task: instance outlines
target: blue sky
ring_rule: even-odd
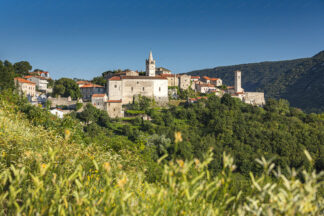
[[[193,70],[235,64],[264,61],[269,61],[309,57],[324,49],[324,0],[220,0],[82,0],[0,0],[0,18],[1,22],[0,41],[0,59],[15,62],[27,59],[36,68],[48,70],[53,78],[68,77],[75,77],[88,79],[100,75],[103,71],[121,68],[122,69],[145,70],[145,61],[151,49],[158,65],[171,69],[175,74]]]

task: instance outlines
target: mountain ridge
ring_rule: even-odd
[[[264,91],[266,98],[283,98],[288,100],[291,104],[291,105],[302,109],[308,112],[324,112],[324,85],[320,84],[324,82],[324,51],[321,51],[312,57],[278,61],[266,61],[260,62],[226,66],[221,66],[213,68],[191,71],[186,74],[195,75],[217,77],[221,78],[226,85],[234,85],[234,79],[233,72],[236,70],[242,70],[242,86],[247,91]]]

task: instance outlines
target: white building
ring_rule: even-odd
[[[30,102],[32,102],[37,101],[36,94],[36,85],[35,83],[25,79],[19,77],[15,77],[17,78],[14,78],[15,85],[17,86],[19,93],[20,94],[22,94],[26,96]]]
[[[104,110],[105,110],[105,107],[108,100],[108,98],[106,94],[93,94],[91,98],[91,101],[92,105],[99,109]]]
[[[57,117],[62,119],[64,116],[64,115],[63,111],[57,108],[50,110],[50,113],[56,116],[57,116]]]
[[[24,78],[30,81],[35,83],[39,91],[47,91],[47,87],[48,83],[47,78],[40,76],[32,76],[28,75],[30,76],[25,76]]]

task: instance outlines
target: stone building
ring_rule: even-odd
[[[105,103],[105,108],[109,116],[109,117],[113,118],[120,117],[124,117],[124,112],[122,108],[122,100],[108,100],[106,104]]]
[[[184,75],[179,75],[179,88],[183,90],[186,90],[190,88],[191,86],[191,77],[190,75],[182,74]]]
[[[47,91],[48,79],[44,77],[40,76],[35,76],[27,75],[29,76],[25,76],[24,78],[36,84],[37,89],[40,91]]]
[[[217,86],[221,86],[222,84],[222,80],[219,78],[212,78],[205,76],[203,76],[202,79],[202,81],[206,82],[207,84],[211,84]]]
[[[171,74],[171,71],[165,68],[161,67],[157,68],[156,69],[156,75],[169,74]]]
[[[85,84],[80,87],[81,92],[83,101],[90,101],[93,94],[104,94],[105,92],[105,87],[103,86],[98,85],[90,83],[89,84]]]
[[[105,110],[107,99],[108,101],[108,98],[106,94],[93,94],[91,98],[91,101],[92,105],[99,109],[104,110]]]
[[[211,90],[216,90],[216,89],[215,85],[209,84],[199,84],[197,85],[196,86],[196,90],[201,93],[210,93],[213,91]]]
[[[14,78],[15,85],[16,85],[18,89],[20,94],[22,93],[23,94],[28,97],[28,100],[31,101],[35,98],[36,94],[36,85],[35,83],[25,79],[19,77],[15,77],[17,78]]]
[[[242,87],[241,82],[242,76],[242,72],[237,70],[237,71],[234,72],[234,87],[226,89],[228,90],[225,92],[231,94],[232,97],[238,98],[244,102],[250,104],[258,106],[262,106],[265,105],[264,93],[262,92],[245,92],[243,88]]]

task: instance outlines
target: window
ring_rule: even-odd
[[[144,91],[145,89],[143,86],[142,90]]]
[[[139,81],[137,81],[137,84],[139,84]]]
[[[115,88],[117,88],[117,85],[114,85]]]
[[[133,87],[131,87],[131,91],[133,92]]]
[[[161,87],[159,87],[159,91],[161,91]]]

